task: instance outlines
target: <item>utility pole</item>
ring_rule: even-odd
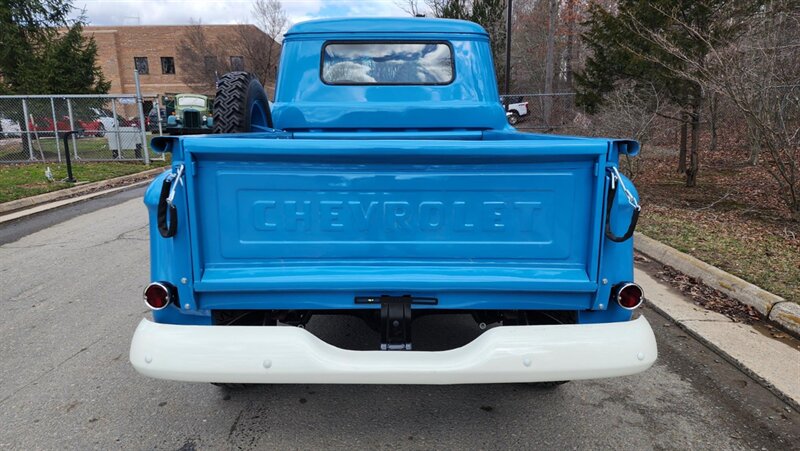
[[[510,83],[511,61],[511,50],[512,18],[512,0],[507,0],[507,13],[506,36],[505,74],[504,93],[507,96],[510,94]],[[507,108],[508,102],[508,97],[506,97],[504,104]]]

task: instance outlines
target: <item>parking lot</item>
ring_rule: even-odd
[[[147,311],[140,299],[141,288],[148,282],[149,260],[147,220],[139,189],[25,220],[0,226],[0,301],[3,311],[0,334],[0,449],[260,449],[493,448],[542,449],[798,449],[799,415],[765,389],[653,311],[644,309],[658,337],[660,357],[653,368],[639,375],[611,380],[577,381],[549,390],[526,385],[396,386],[274,385],[229,391],[211,385],[152,380],[138,375],[128,363],[128,349],[133,330]],[[362,340],[369,332],[360,322],[342,318],[314,318],[309,327],[319,334]],[[419,332],[452,337],[474,333],[474,322],[455,319],[440,327]]]

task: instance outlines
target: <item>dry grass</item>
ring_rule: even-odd
[[[645,148],[635,180],[641,195],[644,209],[638,230],[649,236],[751,282],[788,300],[800,302],[800,224],[792,222],[776,191],[774,182],[762,167],[745,166],[739,163],[741,155],[721,152],[705,155],[697,188],[684,188],[682,177],[674,171],[678,156],[673,152],[666,151],[648,152]]]

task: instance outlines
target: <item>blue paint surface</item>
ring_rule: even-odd
[[[178,231],[173,238],[162,238],[154,225],[159,192],[165,174],[156,179],[144,198],[151,215],[151,277],[178,286],[180,304],[155,313],[156,321],[185,324],[209,324],[212,309],[364,309],[353,301],[359,296],[408,295],[438,298],[438,304],[413,308],[472,309],[575,310],[580,322],[625,321],[631,314],[608,301],[613,284],[632,280],[632,240],[617,244],[604,237],[608,169],[617,165],[620,153],[636,154],[639,145],[633,141],[523,134],[508,127],[498,97],[488,41],[480,26],[463,22],[422,19],[320,21],[296,26],[286,36],[273,112],[275,132],[154,139],[153,148],[172,153],[173,168],[185,164],[185,175],[177,188],[175,202],[179,214]],[[456,79],[446,86],[329,86],[319,79],[320,49],[333,39],[446,40],[454,48]],[[610,218],[617,234],[625,230],[632,211],[621,191],[617,193]]]

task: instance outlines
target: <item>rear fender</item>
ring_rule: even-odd
[[[168,170],[156,177],[145,192],[144,202],[148,210],[150,229],[150,281],[158,281],[167,282],[178,288],[178,305],[171,305],[161,310],[153,311],[154,320],[158,322],[177,324],[211,324],[210,311],[196,311],[192,284],[193,278],[191,262],[190,233],[187,220],[186,209],[185,185],[178,184],[174,204],[178,211],[178,221],[176,233],[173,237],[163,238],[157,230],[157,209],[161,188],[166,177],[174,171]],[[174,166],[183,162],[175,161]]]
[[[616,321],[624,321],[631,318],[632,312],[622,308],[615,302],[611,300],[611,288],[618,283],[633,280],[633,237],[623,242],[615,242],[604,236],[601,257],[599,278],[600,284],[592,311],[579,311],[579,323],[586,323]],[[622,190],[618,190],[611,212],[611,229],[619,232],[627,229],[633,210]],[[621,173],[622,181],[638,202],[639,196],[632,182]],[[610,182],[610,177],[606,175],[606,190],[608,190]]]

